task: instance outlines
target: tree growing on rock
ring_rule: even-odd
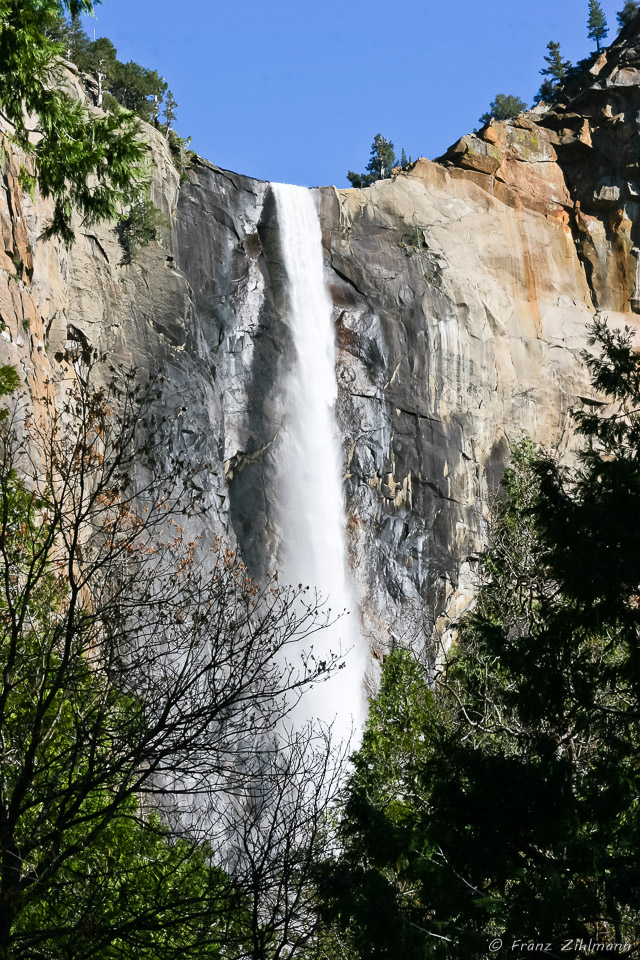
[[[563,59],[560,50],[560,44],[551,40],[547,46],[548,53],[544,58],[548,66],[540,70],[541,75],[550,77],[554,83],[561,84],[566,77],[568,71],[571,65],[571,61]]]
[[[527,104],[520,98],[514,95],[497,94],[494,100],[491,102],[489,110],[479,118],[479,122],[484,126],[492,120],[502,121],[514,118],[527,109]]]
[[[411,156],[407,156],[406,152],[404,148],[402,148],[400,161],[399,165],[402,171],[406,170],[412,165],[412,160]]]
[[[539,71],[545,78],[535,98],[535,102],[554,100],[568,75],[571,66],[571,62],[562,58],[559,43],[551,41],[547,46],[548,54],[543,58],[548,65]]]
[[[394,144],[380,134],[376,134],[372,143],[370,159],[365,173],[359,174],[349,171],[346,177],[353,187],[366,187],[381,179],[388,179],[397,163],[394,150]]]
[[[597,47],[598,54],[601,48],[601,41],[605,39],[609,32],[606,16],[599,0],[589,0],[588,33],[588,37],[596,41]]]
[[[640,4],[635,0],[626,0],[625,4],[622,10],[617,13],[617,17],[619,28],[622,29],[626,26],[637,16],[640,11]]]
[[[172,129],[177,117],[177,112],[178,104],[170,88],[167,92],[164,107],[165,128],[167,137]]]
[[[91,0],[0,0],[0,108],[11,129],[8,140],[22,150],[27,158],[22,175],[23,186],[31,190],[37,185],[43,197],[53,199],[53,215],[44,235],[56,235],[70,243],[75,235],[71,225],[72,210],[77,210],[86,224],[117,217],[120,207],[137,199],[144,176],[145,143],[140,139],[137,119],[127,112],[97,118],[54,81],[61,76],[57,58],[66,53],[64,40],[59,42],[47,34],[65,10],[76,18],[82,13],[93,13],[95,5]]]

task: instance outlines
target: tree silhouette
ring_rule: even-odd
[[[588,37],[595,40],[597,45],[597,51],[600,52],[600,43],[608,34],[609,30],[603,9],[599,0],[589,0]]]

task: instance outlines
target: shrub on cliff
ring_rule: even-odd
[[[595,387],[612,406],[592,406],[574,416],[584,444],[578,467],[566,470],[525,443],[517,447],[493,521],[476,607],[463,623],[431,692],[421,668],[406,651],[397,651],[387,660],[360,751],[356,754],[341,824],[342,851],[323,871],[326,912],[358,955],[389,960],[397,956],[459,958],[483,956],[490,950],[521,953],[537,942],[550,954],[581,953],[581,944],[598,944],[589,952],[637,953],[640,937],[640,811],[639,807],[640,683],[640,356],[633,350],[630,332],[612,332],[599,322],[592,333],[600,354],[586,357]]]
[[[489,110],[479,118],[479,122],[484,126],[493,119],[499,121],[508,120],[514,118],[527,109],[527,104],[515,95],[497,94],[494,100],[491,102]]]
[[[123,252],[122,263],[127,264],[131,263],[139,249],[158,239],[162,228],[168,227],[168,223],[160,211],[148,197],[137,201],[131,205],[127,214],[119,220],[116,230]]]

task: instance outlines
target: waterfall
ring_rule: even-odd
[[[334,615],[345,609],[351,612],[310,639],[316,656],[323,657],[330,651],[348,650],[344,667],[329,680],[315,685],[302,699],[298,712],[298,720],[316,718],[333,725],[338,737],[345,738],[353,725],[357,737],[366,714],[363,680],[367,662],[366,645],[359,629],[359,617],[346,563],[345,518],[342,484],[342,456],[335,412],[337,393],[335,335],[331,300],[324,281],[320,224],[312,193],[306,188],[274,183],[281,249],[287,275],[288,320],[296,357],[288,386],[287,445],[282,480],[282,572],[287,581],[311,586],[325,597]]]
[[[640,248],[634,246],[631,251],[631,254],[636,258],[635,281],[635,287],[632,295],[630,298],[630,304],[631,308],[634,313],[640,313]]]

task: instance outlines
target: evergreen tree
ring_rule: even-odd
[[[553,100],[566,78],[571,67],[570,61],[563,59],[560,52],[560,44],[552,41],[547,45],[548,55],[544,56],[547,66],[539,71],[545,78],[535,99],[536,104],[539,100],[549,101]]]
[[[640,11],[640,4],[635,0],[626,0],[625,4],[622,10],[617,13],[617,18],[620,30],[622,29],[634,19]]]
[[[599,321],[592,334],[601,352],[587,358],[596,390],[610,399],[612,408],[590,408],[574,417],[584,445],[577,469],[564,469],[524,441],[515,448],[513,465],[505,477],[505,495],[494,517],[476,608],[460,625],[459,635],[431,692],[421,667],[404,651],[396,651],[385,663],[380,694],[374,701],[360,751],[356,754],[341,827],[342,851],[335,862],[320,870],[327,913],[347,938],[355,956],[391,960],[399,956],[453,960],[484,956],[495,937],[513,952],[527,952],[527,941],[563,944],[598,943],[593,952],[637,951],[640,922],[640,826],[638,754],[640,747],[640,554],[640,356],[633,348],[630,332],[611,332]]]
[[[87,58],[89,43],[89,38],[83,28],[80,16],[76,14],[69,17],[60,16],[55,19],[46,31],[48,36],[61,44],[64,57],[83,70],[88,70]]]
[[[518,97],[514,95],[497,94],[494,100],[491,102],[489,111],[485,113],[479,118],[479,122],[484,126],[493,119],[498,121],[502,121],[514,118],[527,109],[527,104]]]
[[[100,37],[90,43],[88,50],[88,58],[89,64],[86,72],[95,73],[100,69],[105,75],[105,88],[110,91],[111,86],[119,65],[120,65],[117,57],[117,51],[113,44],[108,38]]]
[[[369,163],[364,174],[359,174],[349,171],[346,177],[354,187],[365,187],[369,186],[378,180],[390,178],[393,169],[397,163],[394,151],[394,145],[380,134],[376,134],[372,144]]]
[[[562,58],[560,51],[560,43],[552,41],[547,46],[548,54],[544,58],[548,66],[540,70],[541,75],[551,78],[553,82],[560,84],[563,82],[571,65],[571,62]]]
[[[176,119],[178,104],[170,88],[167,92],[164,107],[164,115],[166,127],[166,132],[168,137],[170,131],[173,129],[173,125]]]
[[[603,9],[599,0],[589,0],[588,37],[596,41],[598,54],[601,50],[600,43],[608,34],[609,30]]]
[[[61,12],[68,11],[72,17],[94,11],[93,0],[0,0],[0,109],[13,129],[10,140],[30,158],[22,173],[22,186],[29,190],[37,184],[43,197],[53,199],[53,215],[44,235],[59,235],[68,243],[74,236],[71,224],[72,210],[77,209],[85,224],[116,218],[121,207],[137,198],[144,172],[143,165],[146,149],[140,137],[137,121],[129,114],[96,118],[54,82],[60,72],[56,59],[65,53],[64,45],[50,36],[48,32],[54,31]],[[38,139],[33,137],[29,118],[37,116]]]
[[[156,71],[143,67],[134,61],[130,61],[125,64],[116,60],[111,79],[108,86],[109,91],[124,108],[133,112],[147,122],[151,122],[153,118],[154,102],[155,97],[162,99],[167,89],[167,83]]]
[[[537,104],[542,101],[548,103],[554,100],[558,91],[557,87],[550,79],[545,79],[542,83],[537,93],[534,98],[534,103]]]
[[[399,164],[401,169],[404,170],[408,169],[412,165],[412,160],[411,156],[407,157],[406,153],[404,148],[402,148],[400,162]]]

